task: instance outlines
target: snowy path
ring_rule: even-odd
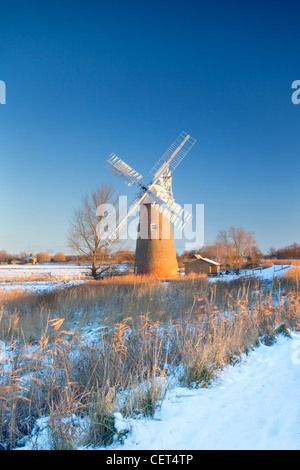
[[[241,363],[227,368],[220,376],[218,381],[212,388],[195,390],[177,389],[169,393],[161,408],[153,420],[133,420],[133,429],[123,445],[114,449],[175,450],[181,449],[198,450],[226,449],[231,450],[243,449],[288,450],[300,450],[300,333],[294,333],[291,339],[280,337],[275,345],[268,347],[262,345],[255,350]]]

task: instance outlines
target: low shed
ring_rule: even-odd
[[[220,263],[216,262],[207,258],[203,258],[200,254],[195,254],[193,260],[185,263],[185,273],[188,274],[192,273],[203,274],[218,274],[220,271]]]
[[[34,257],[31,253],[30,256],[29,256],[25,259],[25,263],[28,264],[35,264],[37,263],[37,259],[38,258]]]

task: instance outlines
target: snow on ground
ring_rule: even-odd
[[[246,270],[245,273],[246,276],[253,276],[262,279],[266,279],[271,280],[276,277],[281,277],[285,275],[292,267],[291,265],[276,265],[266,268],[259,268],[255,270]]]
[[[292,338],[279,337],[276,344],[270,347],[261,345],[253,351],[235,366],[229,366],[220,373],[218,378],[211,387],[197,389],[171,388],[153,419],[123,419],[120,413],[116,414],[116,428],[123,432],[127,427],[130,431],[123,445],[113,445],[108,449],[121,450],[213,450],[217,449],[234,450],[242,449],[259,450],[300,450],[300,402],[299,398],[300,382],[300,333],[292,333]],[[269,268],[254,271],[253,276],[271,280],[275,276],[283,276],[290,267],[273,266]],[[235,275],[227,275],[220,279],[229,280],[240,276]],[[1,288],[8,288],[9,284],[3,282]],[[30,442],[28,442],[24,449],[30,449]],[[45,433],[41,432],[40,439],[45,438]],[[35,445],[37,445],[39,437],[35,436]],[[209,281],[214,281],[220,278],[213,278]],[[49,283],[45,282],[45,289]]]
[[[82,282],[85,277],[87,272],[87,268],[82,266],[66,264],[47,264],[35,265],[0,265],[0,291],[8,292],[17,289],[27,292],[38,293],[42,293],[77,285]]]
[[[169,391],[153,418],[126,419],[119,413],[115,413],[115,427],[120,432],[129,431],[123,445],[117,444],[104,448],[98,448],[94,450],[124,451],[155,450],[159,451],[174,450],[300,450],[300,333],[291,333],[291,338],[279,336],[276,343],[271,346],[260,345],[240,362],[221,371],[217,380],[208,388],[191,389],[175,387]],[[51,436],[48,417],[38,419],[35,432],[19,450],[49,449]],[[78,427],[84,427],[87,423],[81,422]]]
[[[47,263],[39,265],[0,265],[0,291],[9,291],[13,289],[19,289],[35,293],[49,292],[56,289],[74,286],[84,282],[89,279],[89,271],[87,267],[69,264],[60,264]],[[120,271],[128,270],[128,265],[124,263],[124,264],[115,265],[114,268]]]
[[[83,265],[81,266],[74,264],[63,263],[59,264],[55,263],[43,263],[45,264],[27,265],[0,265],[0,281],[28,277],[43,277],[41,276],[57,278],[75,278],[79,279],[89,274],[89,270],[87,266]],[[116,264],[111,266],[120,271],[128,270],[129,266],[125,263]]]
[[[22,282],[0,282],[0,292],[9,292],[13,290],[20,290],[31,293],[44,293],[53,291],[59,289],[63,289],[67,287],[70,287],[78,285],[84,281],[76,280],[78,281],[48,281],[42,282],[44,281]]]
[[[88,270],[86,266],[81,266],[69,264],[60,264],[47,263],[40,265],[0,265],[0,291],[5,290],[20,289],[28,291],[40,293],[79,284],[87,279]],[[284,276],[291,267],[290,265],[277,265],[269,268],[250,270],[241,270],[240,274],[229,274],[221,276],[208,278],[209,282],[224,281],[229,281],[237,279],[243,276],[250,277],[250,276],[271,281],[275,277]],[[113,266],[120,271],[126,271],[128,267],[127,263]],[[18,283],[18,277],[20,280]]]
[[[279,337],[276,344],[270,347],[262,345],[253,351],[238,364],[228,367],[220,373],[218,380],[209,388],[193,389],[177,388],[169,392],[153,419],[140,419],[125,421],[118,413],[116,417],[116,426],[122,430],[130,425],[132,429],[122,446],[112,446],[108,449],[129,450],[254,450],[300,450],[300,333],[292,333],[292,338]]]
[[[88,269],[84,266],[80,266],[71,264],[64,264],[44,263],[46,264],[28,265],[0,265],[0,279],[1,281],[19,278],[31,277],[35,278],[39,277],[68,278],[79,278],[87,274]]]
[[[243,277],[253,277],[258,278],[264,280],[271,280],[276,277],[281,277],[285,275],[293,266],[289,265],[276,265],[266,268],[258,268],[251,270],[241,270],[239,274],[225,274],[221,276],[209,278],[209,282],[214,282],[222,280],[223,281],[231,281]]]

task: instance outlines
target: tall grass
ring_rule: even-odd
[[[298,259],[270,259],[266,260],[262,260],[261,263],[264,267],[270,267],[274,265],[283,265],[300,266],[300,260]]]
[[[3,448],[13,448],[19,445],[30,435],[38,436],[37,421],[46,416],[48,421],[49,448],[66,450],[88,445],[109,445],[117,438],[124,437],[115,428],[115,413],[119,412],[125,417],[137,415],[152,416],[163,398],[169,382],[176,377],[185,386],[209,386],[222,367],[236,362],[260,341],[270,345],[280,331],[300,328],[299,290],[299,270],[294,270],[280,282],[274,282],[271,286],[254,279],[241,279],[230,283],[224,282],[209,283],[201,275],[184,279],[173,279],[163,282],[146,277],[129,276],[93,282],[63,291],[43,295],[15,294],[2,294],[0,298],[0,337],[6,343],[6,356],[2,364],[0,379],[0,443]]]

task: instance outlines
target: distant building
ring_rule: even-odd
[[[23,264],[21,260],[17,259],[9,259],[7,262],[8,265],[16,265]],[[3,263],[1,264],[5,264],[7,263]]]
[[[30,256],[29,256],[25,259],[25,263],[28,264],[35,264],[37,263],[37,259],[38,258],[34,257],[31,253]]]
[[[216,262],[207,258],[203,258],[200,254],[195,254],[193,260],[185,263],[185,273],[188,274],[192,273],[201,274],[218,274],[220,271],[220,263]]]

